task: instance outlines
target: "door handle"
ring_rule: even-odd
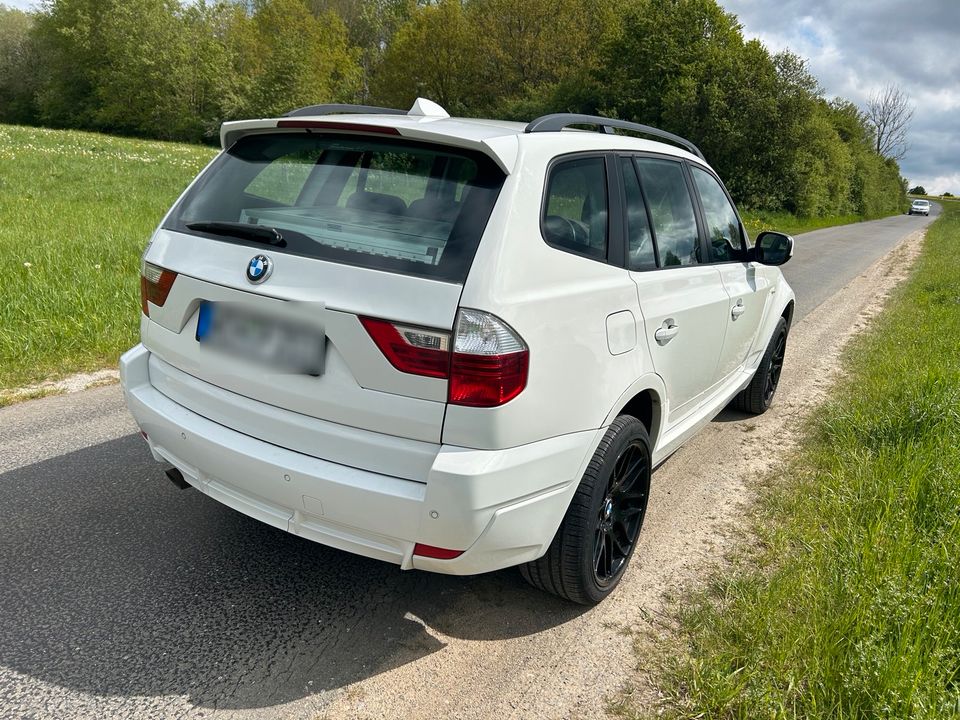
[[[674,338],[679,332],[679,326],[672,324],[672,320],[666,320],[661,327],[655,331],[655,338],[658,343],[665,344]]]
[[[731,315],[733,320],[735,320],[741,316],[745,311],[746,313],[746,308],[743,304],[742,300],[738,300],[736,305],[731,309]]]

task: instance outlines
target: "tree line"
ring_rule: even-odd
[[[249,0],[245,2],[156,0],[46,0],[31,14],[0,6],[0,122],[46,125],[166,139],[213,142],[223,120],[277,115],[295,107],[324,102],[355,102],[407,108],[418,95],[434,99],[455,115],[527,120],[546,112],[565,111],[615,116],[663,128],[697,142],[743,208],[791,211],[806,216],[852,214],[873,217],[904,208],[906,187],[896,163],[898,150],[878,141],[878,127],[866,111],[841,98],[827,99],[803,60],[789,52],[772,53],[757,40],[745,40],[737,19],[714,0]]]

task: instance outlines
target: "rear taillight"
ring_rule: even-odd
[[[141,270],[141,304],[143,313],[149,317],[149,302],[159,307],[163,307],[178,274],[144,261]]]
[[[451,333],[395,324],[386,321],[367,317],[361,317],[361,322],[378,347],[392,365],[403,372],[430,377],[445,378],[449,377],[450,357],[449,346]]]
[[[469,309],[459,309],[452,340],[449,332],[402,325],[362,316],[361,322],[377,346],[392,365],[403,372],[424,376],[448,379],[448,403],[474,407],[495,407],[504,404],[520,394],[527,384],[530,351],[517,333],[500,319],[488,313]]]
[[[500,319],[488,313],[469,309],[460,309],[455,327],[454,344],[448,395],[448,400],[451,404],[477,407],[494,407],[504,404],[519,395],[526,386],[529,363],[529,352],[527,346],[517,333]]]

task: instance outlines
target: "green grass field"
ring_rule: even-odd
[[[662,718],[725,718],[946,719],[960,716],[960,337],[960,204],[945,203],[943,216],[933,225],[912,278],[898,290],[871,332],[855,341],[844,356],[850,373],[814,421],[791,472],[774,479],[761,498],[755,521],[757,548],[731,573],[725,573],[681,618],[681,637],[690,653],[663,659],[675,705]]]
[[[139,314],[139,259],[150,233],[180,192],[215,153],[212,148],[117,138],[98,134],[0,125],[0,260],[5,271],[0,287],[0,392],[64,374],[116,365],[119,354],[136,342]]]

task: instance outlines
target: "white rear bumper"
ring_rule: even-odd
[[[484,451],[442,445],[427,475],[417,482],[315,458],[245,435],[195,413],[162,394],[150,383],[149,351],[139,344],[120,359],[121,379],[129,409],[146,435],[155,459],[176,466],[190,484],[225,505],[281,529],[330,546],[412,568],[455,574],[475,574],[518,564],[541,556],[551,541],[603,430],[566,435],[506,450]],[[445,561],[412,554],[416,543],[465,552],[457,558]]]

